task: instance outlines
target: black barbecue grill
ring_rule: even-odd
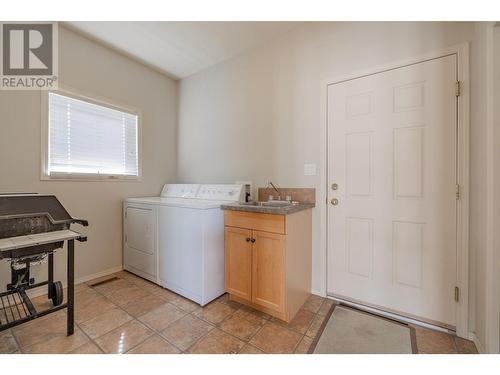
[[[0,260],[6,259],[10,262],[11,274],[11,281],[7,286],[7,291],[0,293],[0,331],[23,323],[62,309],[67,308],[67,334],[71,335],[74,331],[74,239],[82,242],[86,241],[86,236],[70,229],[71,223],[77,223],[87,227],[88,221],[72,218],[55,196],[38,194],[0,194]],[[61,281],[54,281],[54,252],[62,247],[67,240],[67,303],[63,303],[63,288]],[[48,298],[52,300],[53,307],[38,312],[25,291],[45,285],[48,289]],[[36,283],[34,279],[30,277],[30,267],[46,262],[48,262],[48,277],[46,281]]]

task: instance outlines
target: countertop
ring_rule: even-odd
[[[225,204],[221,205],[221,209],[226,210],[240,211],[271,214],[280,215],[287,215],[295,213],[303,210],[310,209],[315,207],[315,203],[303,203],[295,204],[283,207],[267,206],[260,206],[248,204],[236,203],[232,203],[230,204]]]

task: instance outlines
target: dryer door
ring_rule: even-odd
[[[157,211],[155,207],[130,205],[125,205],[124,210],[124,268],[141,276],[156,282],[157,270],[157,229]]]

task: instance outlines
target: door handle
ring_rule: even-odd
[[[339,202],[337,198],[333,198],[332,200],[331,198],[331,204],[335,206],[338,205]]]

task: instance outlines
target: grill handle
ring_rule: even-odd
[[[81,225],[85,227],[87,227],[89,225],[87,220],[83,219],[73,218],[73,222]]]

